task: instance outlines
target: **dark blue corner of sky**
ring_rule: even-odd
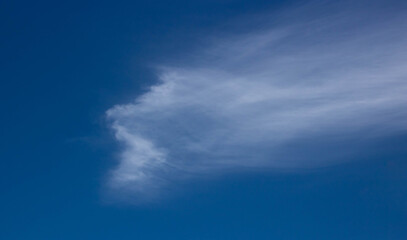
[[[116,144],[104,118],[105,111],[114,105],[128,102],[156,81],[149,65],[166,59],[199,40],[199,33],[237,16],[268,10],[272,11],[294,3],[290,1],[240,0],[172,1],[21,1],[0,1],[0,239],[8,240],[23,239],[200,239],[311,239],[400,240],[407,239],[407,169],[406,156],[407,136],[401,136],[370,147],[381,150],[374,156],[362,156],[370,161],[360,161],[357,167],[346,165],[316,173],[305,173],[298,175],[249,174],[237,177],[230,176],[205,183],[194,183],[180,196],[157,205],[140,207],[104,203],[103,198],[103,183],[107,172],[115,163]]]

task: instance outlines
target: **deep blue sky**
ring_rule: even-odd
[[[108,170],[115,164],[117,146],[105,120],[105,111],[114,105],[128,102],[157,80],[148,65],[161,61],[166,61],[200,40],[199,33],[211,31],[222,23],[243,15],[267,11],[276,11],[293,3],[288,1],[209,1],[3,1],[0,5],[0,54],[1,58],[0,87],[0,135],[0,239],[250,239],[315,239],[398,240],[407,239],[407,135],[401,133],[364,146],[365,150],[346,163],[321,170],[296,173],[248,173],[237,176],[229,175],[209,181],[187,182],[178,195],[159,203],[136,206],[118,203],[108,203],[104,200],[103,185]]]

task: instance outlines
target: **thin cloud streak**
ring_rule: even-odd
[[[338,159],[326,157],[317,159],[304,155],[288,160],[281,150],[286,144],[304,141],[319,141],[329,135],[331,139],[346,138],[348,142],[362,134],[373,139],[390,135],[407,130],[407,65],[405,19],[396,15],[383,21],[370,21],[369,16],[346,9],[335,9],[336,13],[315,15],[311,18],[307,17],[310,9],[306,7],[285,12],[284,21],[265,26],[261,29],[227,37],[220,37],[208,48],[198,52],[194,65],[186,63],[180,67],[166,67],[158,69],[160,83],[151,87],[147,93],[137,97],[133,103],[115,106],[106,112],[117,139],[123,146],[118,166],[112,170],[109,185],[140,197],[157,194],[174,179],[190,178],[202,174],[220,173],[231,168],[259,167],[277,171],[281,169],[316,167],[336,163]]]

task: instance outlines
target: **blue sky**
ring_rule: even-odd
[[[1,99],[0,190],[0,239],[339,239],[407,239],[407,211],[407,53],[407,5],[400,1],[258,1],[73,1],[62,3],[51,1],[13,1],[0,3]]]

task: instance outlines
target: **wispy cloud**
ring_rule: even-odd
[[[324,157],[320,159],[311,158],[305,154],[290,160],[284,156],[283,146],[293,142],[318,141],[327,136],[334,140],[345,136],[349,142],[357,136],[370,134],[373,139],[407,129],[407,35],[405,18],[397,14],[381,13],[380,17],[371,17],[379,11],[372,9],[361,13],[348,7],[333,7],[328,11],[319,11],[315,8],[306,6],[281,13],[281,21],[270,20],[270,24],[263,24],[261,28],[238,34],[219,34],[208,48],[198,51],[192,65],[186,59],[181,67],[166,66],[158,70],[160,82],[132,103],[114,106],[106,112],[118,139],[123,145],[119,165],[111,171],[110,186],[143,196],[159,193],[162,187],[175,179],[191,177],[202,174],[219,173],[231,168],[258,167],[272,169],[315,167],[332,163],[334,158]]]

